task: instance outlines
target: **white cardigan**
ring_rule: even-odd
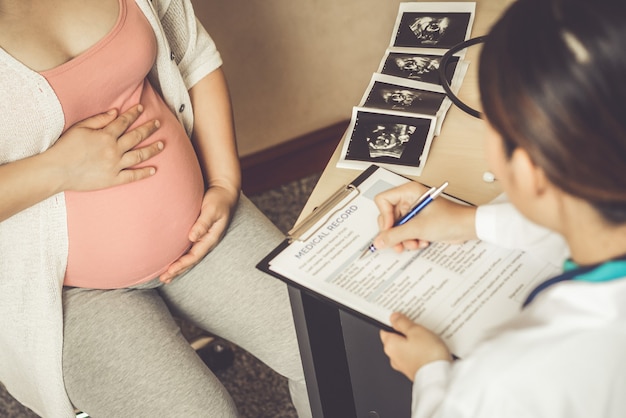
[[[41,416],[59,418],[74,417],[73,408],[65,391],[62,372],[62,335],[63,325],[61,293],[68,251],[68,240],[64,194],[60,193],[25,210],[0,223],[0,381],[15,398]],[[154,86],[162,95],[190,136],[192,130],[193,118],[188,89],[223,63],[212,40],[197,20],[189,0],[136,0],[155,32],[158,46],[156,63],[149,76]],[[63,130],[64,118],[61,106],[51,87],[42,76],[26,67],[0,48],[0,165],[43,152],[57,140]]]

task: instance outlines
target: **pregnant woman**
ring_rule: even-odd
[[[22,403],[44,417],[69,417],[75,407],[95,417],[151,417],[160,416],[229,417],[238,415],[230,396],[182,336],[171,314],[185,318],[208,331],[236,343],[289,379],[292,398],[300,417],[311,416],[286,286],[253,268],[283,237],[240,192],[240,178],[230,101],[218,50],[196,18],[189,0],[0,0],[0,268],[0,382]]]

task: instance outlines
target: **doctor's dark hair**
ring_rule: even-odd
[[[480,57],[479,80],[483,112],[490,123],[502,137],[509,157],[515,148],[520,147],[527,151],[535,164],[543,169],[551,182],[569,194],[589,201],[609,223],[625,223],[626,217],[626,8],[622,0],[516,0],[493,27],[486,40]]]

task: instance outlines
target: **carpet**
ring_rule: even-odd
[[[238,408],[241,418],[297,418],[295,410],[290,402],[286,379],[276,373],[248,353],[225,341],[218,340],[219,343],[232,349],[234,355],[233,364],[225,368],[215,367],[214,372],[230,393]],[[285,234],[294,224],[319,178],[319,174],[315,174],[278,187],[274,189],[249,197],[270,220]],[[0,418],[35,418],[38,416],[17,402],[0,385]],[[184,335],[191,341],[203,335],[202,331],[181,321],[180,325]]]

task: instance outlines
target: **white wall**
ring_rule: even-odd
[[[234,105],[240,155],[245,156],[319,129],[350,118],[352,107],[358,104],[390,41],[400,0],[192,0],[198,16],[214,39],[222,55]]]

